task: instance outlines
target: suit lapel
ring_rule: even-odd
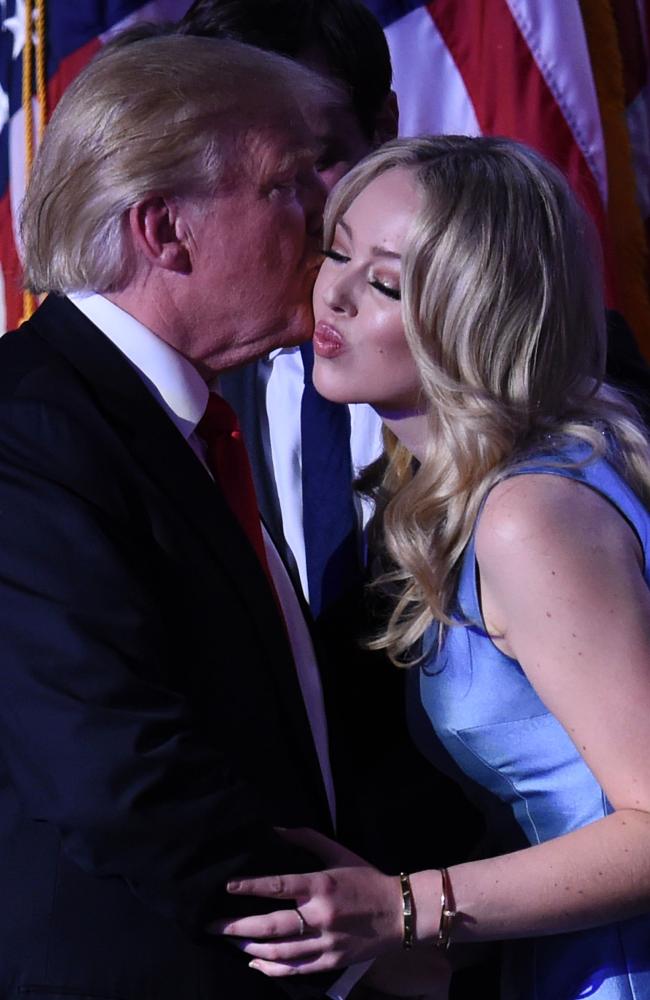
[[[230,404],[237,414],[250,458],[257,498],[262,519],[284,564],[304,607],[299,571],[294,555],[286,541],[279,497],[273,473],[272,453],[267,409],[260,390],[260,384],[267,385],[271,370],[271,363],[260,360],[221,374],[219,378],[219,391]],[[312,617],[309,610],[308,621]]]
[[[262,518],[278,550],[286,563],[284,538],[278,493],[273,477],[266,471],[273,467],[270,460],[271,446],[265,408],[260,408],[260,401],[258,397],[259,381],[264,376],[264,369],[257,361],[219,375],[219,391],[230,404],[237,414],[246,446],[250,457],[256,493]],[[262,419],[257,419],[258,413]]]
[[[198,533],[220,567],[228,573],[233,585],[268,651],[268,665],[274,676],[306,761],[312,784],[322,790],[321,801],[325,801],[322,778],[285,628],[279,617],[274,597],[262,568],[246,536],[220,491],[185,440],[146,387],[143,381],[119,350],[68,300],[49,296],[29,322],[36,332],[69,361],[83,378],[108,421],[121,436],[137,464],[170,497],[179,513]]]

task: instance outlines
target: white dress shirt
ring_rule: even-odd
[[[209,392],[207,385],[190,362],[133,317],[100,294],[69,294],[70,300],[124,355],[209,472],[205,459],[205,445],[196,433],[196,428],[206,409]],[[329,756],[327,726],[321,682],[311,637],[287,571],[268,533],[262,525],[269,567],[284,615],[299,682],[320,766],[334,828],[337,824],[334,788]],[[349,968],[327,993],[331,1000],[344,1000],[368,966],[364,965]]]
[[[304,370],[300,347],[280,349],[257,363],[260,374],[258,404],[261,413],[266,410],[268,418],[271,470],[279,500],[284,537],[294,557],[305,599],[309,600],[302,509],[300,410],[304,383]],[[350,444],[354,477],[382,453],[381,419],[368,404],[353,404],[349,406],[351,424]],[[355,500],[360,527],[364,528],[371,514],[371,504],[355,495]]]

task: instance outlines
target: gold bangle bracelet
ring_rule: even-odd
[[[447,950],[451,941],[451,934],[453,922],[457,915],[451,884],[448,872],[446,868],[440,869],[441,879],[441,906],[440,919],[438,933],[435,943],[436,947],[442,950]]]
[[[399,878],[402,898],[403,932],[402,943],[403,947],[408,950],[412,948],[414,943],[414,923],[413,900],[409,874],[405,873],[400,873]]]

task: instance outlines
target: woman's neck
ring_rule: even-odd
[[[427,442],[430,436],[428,417],[426,413],[418,410],[392,411],[375,408],[378,414],[386,425],[415,458],[421,462],[425,456]]]

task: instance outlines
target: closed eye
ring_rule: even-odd
[[[401,301],[401,292],[400,290],[387,285],[376,279],[370,280],[370,285],[381,293],[390,298],[397,301]]]
[[[340,263],[347,263],[351,259],[347,256],[331,248],[327,249],[323,249],[322,252],[324,256],[330,259],[335,262]]]

